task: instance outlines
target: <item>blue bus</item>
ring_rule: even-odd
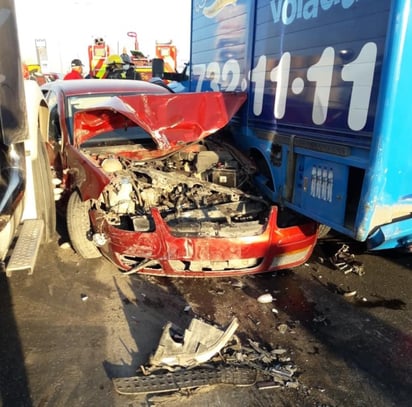
[[[359,241],[366,242],[369,249],[409,248],[412,244],[412,105],[410,97],[412,90],[412,0],[192,0],[191,54],[188,87],[190,91],[239,91],[247,93],[247,101],[231,123],[230,130],[234,143],[255,160],[259,170],[256,180],[262,192],[274,202]]]

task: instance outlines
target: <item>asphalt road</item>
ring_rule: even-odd
[[[185,406],[410,406],[412,398],[412,311],[411,298],[412,276],[412,255],[391,252],[368,255],[361,244],[345,240],[342,236],[332,235],[318,245],[310,261],[297,269],[251,277],[210,279],[174,279],[123,275],[105,260],[83,261],[69,248],[52,243],[42,248],[34,275],[15,274],[9,279],[0,273],[1,306],[0,323],[0,403],[3,407],[25,406],[146,406],[150,405]],[[141,396],[118,395],[112,384],[112,378],[135,375],[157,346],[164,324],[170,321],[185,329],[194,316],[225,328],[235,316],[241,323],[236,333],[243,343],[250,339],[267,349],[282,348],[296,367],[295,377],[298,385],[261,390],[255,385],[247,387],[211,386],[178,393]],[[351,272],[347,274],[332,267],[328,259],[346,242],[357,260],[363,264],[364,275]],[[272,294],[272,303],[258,303],[257,298],[263,294]]]

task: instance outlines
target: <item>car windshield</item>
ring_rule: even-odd
[[[138,125],[133,126],[128,126],[127,128],[117,129],[102,133],[82,143],[81,147],[94,147],[142,144],[153,143],[151,135]],[[111,95],[91,95],[73,96],[68,98],[67,109],[67,124],[71,140],[73,142],[73,119],[74,115],[77,111],[93,107],[98,106],[114,97],[119,95],[109,94]]]

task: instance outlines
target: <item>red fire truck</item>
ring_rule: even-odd
[[[103,38],[96,38],[93,44],[88,46],[89,71],[91,77],[103,79],[107,77],[109,72],[107,68],[109,64],[117,62],[123,65],[125,69],[128,64],[126,60],[122,62],[120,55],[112,53],[109,46]],[[138,77],[143,80],[150,80],[152,77],[152,60],[138,49],[137,40],[134,50],[130,50],[130,65],[132,65],[135,72],[139,74]],[[177,63],[177,50],[175,45],[171,41],[167,42],[156,42],[155,49],[155,57],[164,60],[164,72],[175,72]],[[125,71],[123,77],[126,77]]]

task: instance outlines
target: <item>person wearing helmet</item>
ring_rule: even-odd
[[[71,63],[71,71],[66,74],[63,79],[65,80],[82,79],[83,79],[83,74],[82,76],[83,70],[83,65],[80,59],[73,59]]]
[[[107,58],[106,65],[106,74],[105,78],[110,79],[124,79],[125,77],[124,63],[122,59],[119,55],[111,55]]]

